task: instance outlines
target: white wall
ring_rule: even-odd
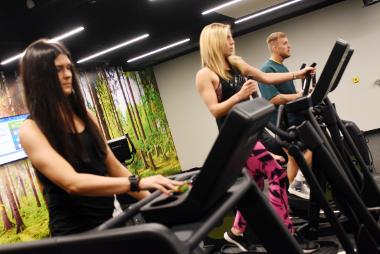
[[[164,106],[170,129],[171,130],[180,163],[183,170],[202,165],[217,135],[217,129],[216,124],[195,90],[195,75],[200,66],[199,53],[195,52],[155,67],[154,70],[160,93]]]
[[[378,111],[380,107],[380,87],[373,84],[375,80],[380,78],[380,48],[380,3],[364,8],[361,0],[348,0],[271,26],[236,38],[236,46],[237,54],[243,56],[245,60],[254,66],[259,67],[268,57],[268,53],[265,43],[265,39],[271,32],[278,31],[286,32],[292,45],[292,57],[284,61],[290,70],[297,70],[303,62],[309,63],[318,62],[318,72],[322,71],[324,65],[335,41],[338,37],[348,41],[355,50],[354,54],[341,81],[340,85],[329,98],[337,104],[337,110],[342,118],[353,120],[364,130],[380,128],[380,115]],[[195,75],[200,66],[199,52],[195,52],[164,63],[154,68],[160,92],[173,136],[182,169],[186,169],[196,166],[201,166],[217,134],[215,121],[208,111],[196,92],[194,83]],[[354,85],[351,79],[356,75],[360,77],[360,84]]]

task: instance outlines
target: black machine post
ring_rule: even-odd
[[[314,172],[321,173],[321,167],[315,168],[316,163],[313,163],[313,171],[308,167],[303,155],[303,154],[299,148],[294,146],[289,149],[289,152],[295,159],[310,186],[313,191],[312,194],[324,212],[329,221],[332,225],[336,232],[337,236],[346,252],[347,253],[355,253],[354,248],[342,226],[335,215],[324,195],[324,193],[314,173]],[[309,122],[306,121],[296,128],[300,139],[305,145],[313,151],[320,148],[323,144],[323,141]],[[315,216],[319,218],[319,214]]]
[[[335,89],[353,51],[345,41],[339,39],[336,43],[330,55],[318,81],[312,93],[306,96],[300,98],[285,105],[285,112],[290,113],[302,114],[308,120],[296,128],[299,134],[299,140],[307,146],[313,152],[313,171],[316,167],[323,175],[330,184],[337,198],[342,203],[341,211],[350,218],[351,223],[355,224],[356,233],[363,232],[362,235],[369,235],[367,243],[372,247],[368,249],[376,249],[380,244],[380,229],[376,222],[367,209],[347,174],[347,170],[343,168],[335,146],[326,136],[314,114],[313,108],[318,105],[323,104],[329,92],[333,89]],[[348,240],[341,226],[333,214],[331,209],[321,195],[321,193],[311,174],[313,172],[308,170],[301,155],[294,145],[293,149],[289,150],[296,158],[303,172],[311,187],[311,198],[315,197],[324,211],[330,222],[333,226],[342,245],[348,253],[354,253],[353,246]],[[357,239],[357,244],[363,246],[363,240]],[[318,160],[318,164],[314,164]]]

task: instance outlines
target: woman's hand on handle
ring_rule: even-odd
[[[179,186],[183,185],[185,183],[181,181],[172,180],[163,176],[159,175],[154,175],[156,176],[152,176],[144,178],[139,181],[139,189],[142,190],[147,190],[156,189],[160,191],[165,194],[170,195],[172,192],[177,190]]]
[[[316,68],[314,67],[307,66],[309,67],[306,67],[298,71],[295,71],[294,74],[295,79],[305,79],[308,74],[314,74],[316,70]]]
[[[257,81],[249,79],[243,85],[240,90],[236,95],[238,97],[239,101],[247,99],[253,93],[257,91]]]

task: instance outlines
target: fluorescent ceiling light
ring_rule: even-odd
[[[53,38],[50,40],[48,41],[51,42],[56,42],[62,40],[75,34],[85,29],[83,28],[85,27],[80,26],[82,27],[79,27],[68,32]]]
[[[51,42],[56,42],[62,40],[79,32],[85,29],[81,26],[68,32],[53,38],[48,41]],[[25,51],[23,52],[18,54],[1,62],[0,64],[3,65],[7,64],[16,60],[22,57],[25,53]]]
[[[1,62],[0,64],[3,65],[7,64],[16,60],[22,57],[24,57],[22,56],[26,53],[25,52],[21,52],[23,53],[20,53],[16,55]]]
[[[228,2],[224,4],[220,5],[210,9],[203,12],[202,11],[202,15],[205,15],[215,11],[223,8],[234,4],[243,0],[234,0],[229,2]]]
[[[101,55],[105,54],[109,52],[125,46],[133,43],[143,39],[149,37],[149,34],[145,34],[140,36],[122,43],[105,50],[102,51],[89,56],[84,58],[77,61],[77,63],[81,63],[89,60]]]
[[[282,4],[272,7],[249,16],[237,20],[233,23],[238,24],[246,21],[260,16],[277,10],[288,6],[301,1],[303,0],[294,0],[292,1],[286,2]]]
[[[127,60],[127,62],[132,62],[137,60],[148,56],[165,50],[176,46],[187,42],[191,40],[188,38],[183,40],[182,40],[171,44],[158,49],[152,51],[147,53],[131,59]]]

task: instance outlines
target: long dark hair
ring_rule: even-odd
[[[93,121],[89,118],[78,82],[70,52],[61,44],[43,39],[35,42],[28,46],[22,59],[20,68],[26,103],[30,114],[30,118],[34,120],[47,138],[53,148],[72,164],[76,164],[82,162],[87,162],[89,159],[86,152],[77,135],[72,138],[73,134],[77,132],[74,123],[73,114],[75,114],[84,122],[86,130],[91,136],[96,150],[100,158],[104,159],[106,151],[106,145],[99,130]],[[71,60],[72,84],[72,93],[66,97],[60,84],[55,64],[55,58],[61,54],[65,55]]]

